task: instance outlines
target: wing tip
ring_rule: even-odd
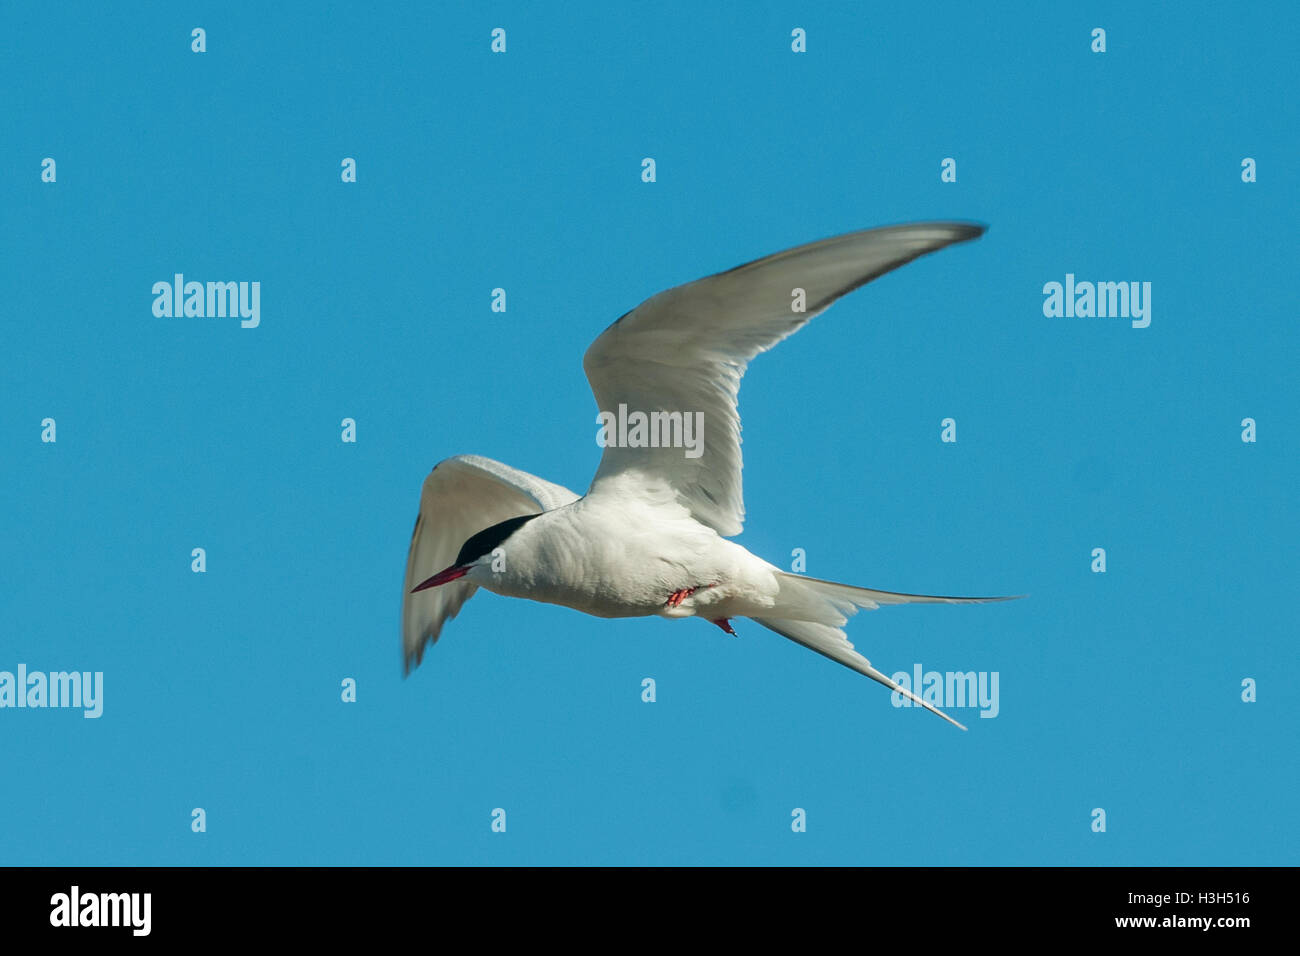
[[[987,233],[989,228],[988,224],[970,221],[972,222],[957,222],[953,224],[960,230],[960,240],[970,239],[977,238]]]
[[[402,674],[403,678],[409,677],[411,673],[421,665],[425,644],[423,641],[414,649],[410,649],[404,644],[403,649]]]
[[[895,227],[883,227],[902,229],[930,229],[946,233],[946,240],[935,245],[930,251],[937,251],[947,246],[980,238],[988,231],[989,226],[984,223],[969,221],[953,220],[949,221],[919,222],[901,224]]]
[[[951,237],[950,242],[965,241],[978,238],[986,233],[990,227],[987,223],[970,220],[925,220],[904,222],[881,226],[871,227],[851,233],[844,236],[858,236],[881,232],[909,230],[931,230],[947,232]]]
[[[893,228],[925,228],[945,231],[947,235],[945,241],[935,246],[932,252],[947,246],[969,241],[982,237],[990,229],[987,224],[971,221],[955,221],[920,222],[905,224]]]

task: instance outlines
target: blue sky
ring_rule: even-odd
[[[158,4],[109,9],[9,6],[0,17],[2,285],[7,316],[0,328],[0,669],[103,671],[104,716],[54,709],[0,709],[2,864],[788,863],[793,864],[1293,864],[1297,862],[1295,444],[1296,7],[1274,2],[1224,14],[1216,5],[1096,4],[1083,8],[765,4],[498,5],[486,11],[419,3],[371,9]],[[955,708],[969,733],[892,703],[881,687],[743,620],[736,640],[701,621],[607,620],[480,592],[409,679],[401,678],[398,614],[405,554],[423,477],[442,457],[484,453],[583,492],[597,463],[595,405],[581,372],[581,351],[611,321],[654,292],[790,246],[858,228],[923,219],[978,220],[990,232],[867,285],[752,366],[742,389],[748,548],[784,567],[801,547],[811,575],[889,590],[1031,596],[996,606],[889,608],[854,618],[848,636],[880,669],[998,672],[998,717]],[[151,286],[180,272],[192,279],[260,281],[262,322],[153,316]],[[1043,284],[1078,279],[1152,283],[1152,322],[1043,316]],[[507,52],[489,52],[492,28],[506,28]],[[356,158],[357,183],[340,182],[342,158]],[[191,28],[206,29],[207,52],[191,53]],[[1107,30],[1107,52],[1090,51],[1092,28]],[[957,182],[939,181],[944,157],[957,160]],[[340,441],[342,418],[357,421],[356,444]],[[191,573],[192,548],[206,549],[207,572]],[[790,51],[793,28],[807,30],[807,53]],[[946,417],[957,420],[957,443],[939,441]],[[357,702],[340,701],[342,679],[356,679]],[[657,182],[641,182],[642,158],[655,158]],[[507,312],[489,309],[495,287],[507,289]]]

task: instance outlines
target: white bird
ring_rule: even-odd
[[[730,619],[743,616],[871,678],[963,729],[961,724],[885,675],[854,649],[841,628],[858,610],[905,603],[978,603],[1009,598],[966,598],[897,593],[845,585],[783,571],[726,538],[740,534],[743,517],[738,389],[749,361],[793,333],[843,295],[919,256],[982,235],[985,227],[959,223],[915,223],[856,232],[800,246],[655,295],[613,323],[587,350],[583,366],[601,412],[657,422],[665,441],[640,448],[661,434],[630,431],[607,445],[585,496],[491,459],[463,454],[437,464],[424,483],[406,568],[401,621],[406,672],[480,586],[498,594],[566,606],[598,617],[701,617],[734,635]],[[683,427],[702,421],[704,433],[696,448],[684,448]],[[801,289],[807,308],[794,310]]]

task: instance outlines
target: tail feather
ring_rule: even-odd
[[[966,727],[873,667],[868,659],[856,652],[842,631],[831,626],[812,622],[755,618],[756,622],[779,634],[850,668],[907,697],[919,705],[964,731]]]
[[[788,580],[795,587],[803,586],[837,603],[844,602],[860,609],[875,609],[883,605],[898,605],[916,603],[968,604],[998,602],[1017,599],[1025,595],[978,597],[965,597],[926,595],[887,591],[858,587],[806,576],[780,572],[782,591],[786,590]],[[857,610],[848,612],[850,616]]]
[[[869,660],[857,652],[840,628],[861,609],[875,609],[883,605],[922,603],[970,604],[1011,600],[1015,597],[955,597],[911,594],[863,588],[777,571],[780,588],[775,606],[762,618],[753,618],[761,625],[862,674],[899,693],[963,730],[968,729],[936,707],[900,685],[872,666]]]

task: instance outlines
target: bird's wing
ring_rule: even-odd
[[[687,455],[696,448],[607,446],[588,494],[596,496],[606,484],[626,476],[643,487],[664,483],[695,518],[726,537],[741,533],[744,514],[741,479],[740,423],[737,408],[738,386],[750,360],[790,335],[849,291],[922,255],[983,234],[984,226],[959,223],[916,223],[851,233],[797,247],[657,294],[623,316],[602,333],[587,350],[583,365],[601,413],[618,416],[622,405],[627,415],[678,412],[704,424],[698,457]],[[797,290],[803,290],[804,311],[795,311]]]
[[[435,466],[423,484],[419,510],[409,550],[404,583],[402,613],[402,643],[405,672],[420,664],[426,645],[436,641],[445,622],[454,617],[478,587],[463,578],[413,594],[410,590],[422,581],[451,565],[465,541],[476,533],[509,518],[552,510],[577,500],[578,496],[568,489],[496,461],[478,456],[463,455],[446,459]]]

